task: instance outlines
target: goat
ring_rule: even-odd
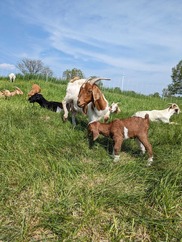
[[[13,73],[11,73],[10,72],[9,77],[10,82],[14,82],[16,78],[16,75]]]
[[[93,122],[88,125],[88,132],[89,136],[92,136],[92,141],[94,141],[98,138],[99,134],[101,134],[107,137],[111,137],[113,139],[114,145],[113,151],[114,161],[118,161],[120,157],[119,153],[124,139],[131,138],[135,138],[138,143],[141,150],[143,154],[144,154],[146,150],[147,150],[149,158],[148,159],[148,166],[149,164],[150,166],[153,161],[153,153],[151,144],[150,144],[148,139],[149,119],[149,115],[147,114],[146,113],[145,118],[137,117],[132,117],[125,119],[116,119],[113,121],[109,123],[101,123],[98,121]]]
[[[48,101],[44,98],[42,94],[38,93],[35,94],[30,97],[29,97],[28,101],[31,103],[35,103],[36,102],[43,108],[45,108],[51,110],[51,111],[59,113],[60,112],[63,110],[63,107],[61,102],[52,101]],[[67,105],[67,109],[70,109],[70,105],[68,103]]]
[[[64,98],[62,102],[64,111],[63,120],[66,121],[68,117],[68,111],[66,108],[66,104],[71,102],[72,106],[72,122],[74,126],[76,124],[75,120],[75,116],[77,112],[81,112],[87,114],[89,122],[92,121],[100,119],[105,116],[106,120],[109,116],[110,112],[108,103],[104,96],[97,85],[94,83],[101,80],[111,80],[107,78],[96,78],[82,79],[78,79],[76,76],[75,78],[71,80],[68,84],[65,97]],[[79,99],[81,99],[82,93],[87,92],[85,89],[89,84],[93,92],[91,96],[90,94],[90,99],[82,105],[82,104]],[[96,101],[96,97],[97,95],[97,99]]]
[[[170,122],[170,117],[174,114],[178,114],[180,113],[180,109],[178,105],[175,103],[171,103],[169,107],[167,109],[161,110],[142,111],[139,111],[137,112],[133,115],[132,116],[140,117],[144,117],[146,115],[144,114],[149,114],[149,117],[150,121],[160,121],[164,123],[168,123],[171,124],[174,122]]]
[[[88,104],[88,110],[87,114],[88,116],[89,122],[93,122],[94,121],[99,120],[104,117],[104,121],[107,121],[109,118],[110,114],[112,111],[112,109],[110,109],[108,102],[105,97],[104,95],[99,88],[95,83],[100,80],[100,78],[94,78],[89,81],[85,82],[80,88],[80,90],[78,96],[77,105],[82,108],[83,108],[83,111]],[[101,79],[107,80],[109,80],[107,78],[103,78]],[[114,109],[114,105],[112,105],[113,107]]]
[[[15,90],[11,92],[8,90],[6,90],[2,91],[4,96],[7,98],[8,97],[14,96],[17,95],[23,95],[23,92],[20,88],[16,87],[16,90]]]
[[[37,84],[33,84],[32,87],[31,91],[28,93],[29,98],[30,97],[37,93],[40,93],[41,91],[41,89],[39,85]]]

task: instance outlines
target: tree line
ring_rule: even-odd
[[[40,60],[36,60],[25,58],[18,63],[17,63],[16,67],[20,70],[22,74],[30,77],[38,75],[48,79],[53,77],[53,72],[49,67],[44,65],[44,63]],[[172,68],[172,73],[171,77],[172,79],[172,83],[167,86],[167,87],[163,89],[163,93],[162,94],[163,96],[182,95],[182,59],[176,66]],[[69,80],[75,77],[75,76],[79,76],[81,78],[85,78],[84,74],[80,69],[74,68],[70,70],[68,69],[63,72],[62,77],[63,80]]]

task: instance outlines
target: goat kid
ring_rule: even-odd
[[[23,92],[20,88],[16,87],[16,90],[15,90],[11,92],[8,90],[6,90],[2,91],[3,94],[6,98],[9,97],[17,95],[23,95]]]
[[[66,121],[68,117],[68,111],[66,108],[66,104],[71,102],[72,106],[72,110],[71,108],[72,114],[72,121],[73,125],[76,125],[75,118],[76,113],[79,112],[85,113],[88,117],[89,122],[92,121],[101,119],[105,115],[107,116],[104,118],[108,118],[111,111],[109,108],[108,103],[104,96],[101,92],[97,85],[94,83],[101,80],[111,80],[107,78],[96,78],[82,79],[78,79],[78,77],[73,78],[68,84],[65,97],[64,98],[62,102],[63,106],[64,112],[63,120]],[[79,99],[81,98],[83,91],[88,84],[89,84],[92,90],[92,88],[96,91],[93,91],[94,97],[98,96],[96,98],[100,100],[95,100],[93,98],[93,93],[90,97],[89,101],[85,102],[83,106]],[[98,105],[95,105],[94,101],[98,101],[97,102]],[[96,109],[99,108],[99,110]],[[100,108],[99,106],[100,103]]]
[[[101,134],[107,137],[111,137],[113,139],[114,145],[113,151],[114,161],[118,161],[120,157],[119,153],[123,142],[123,140],[130,138],[135,138],[143,154],[144,154],[146,150],[147,150],[149,158],[148,159],[148,163],[149,167],[152,164],[153,160],[153,153],[151,144],[150,144],[148,139],[149,119],[149,115],[147,114],[146,113],[145,118],[136,117],[132,117],[125,119],[117,119],[109,123],[101,123],[97,121],[93,122],[88,125],[88,134],[92,137],[92,141],[94,141],[98,138],[99,134]]]
[[[132,116],[140,117],[144,117],[146,113],[147,115],[148,113],[149,117],[150,121],[160,121],[164,123],[174,124],[173,123],[175,122],[170,122],[170,117],[175,114],[179,114],[180,113],[180,109],[178,105],[175,103],[171,103],[169,107],[167,109],[161,110],[142,111],[139,111],[137,112],[133,115]]]
[[[34,94],[42,92],[41,91],[41,89],[39,85],[38,84],[34,84],[33,83],[32,88],[28,94],[29,97],[33,96]]]
[[[63,106],[61,102],[52,101],[48,101],[44,98],[42,94],[38,93],[35,94],[30,97],[29,97],[28,101],[31,103],[35,103],[36,102],[43,108],[49,109],[50,110],[54,112],[61,113],[59,112],[63,111]],[[70,109],[69,103],[67,106],[68,109]]]

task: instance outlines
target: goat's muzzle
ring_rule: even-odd
[[[81,103],[78,99],[77,103],[78,107],[82,108],[86,105],[83,103]]]

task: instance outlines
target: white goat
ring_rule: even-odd
[[[178,105],[175,103],[171,103],[169,107],[163,110],[158,110],[144,111],[140,111],[136,112],[133,116],[141,117],[144,118],[145,116],[145,114],[149,114],[149,117],[150,121],[160,121],[164,123],[171,123],[171,124],[174,122],[170,122],[170,117],[174,114],[178,114],[180,113],[180,109]]]
[[[10,82],[14,82],[16,78],[16,75],[13,73],[11,73],[10,72],[9,77]]]
[[[95,85],[95,82],[102,80],[110,80],[107,78],[95,78],[83,79],[79,79],[76,77],[69,82],[67,87],[66,94],[62,102],[63,106],[64,114],[63,118],[65,121],[68,117],[68,111],[65,104],[70,103],[72,106],[72,121],[73,125],[76,125],[75,118],[75,116],[77,112],[82,112],[86,114],[87,114],[89,122],[101,119],[103,117],[108,120],[110,112],[112,112],[117,109],[114,106],[111,111],[107,101],[104,96],[101,92],[97,85]],[[78,100],[78,96],[82,95],[81,93],[80,95],[81,89],[83,94],[83,90],[87,85],[88,84],[89,84],[93,92],[92,91],[93,96],[92,97],[97,95],[98,99],[101,101],[97,100],[97,104],[102,102],[102,106],[101,108],[94,104],[96,100],[92,99],[91,99],[86,103],[83,106]],[[93,86],[95,87],[95,91],[93,91]]]

